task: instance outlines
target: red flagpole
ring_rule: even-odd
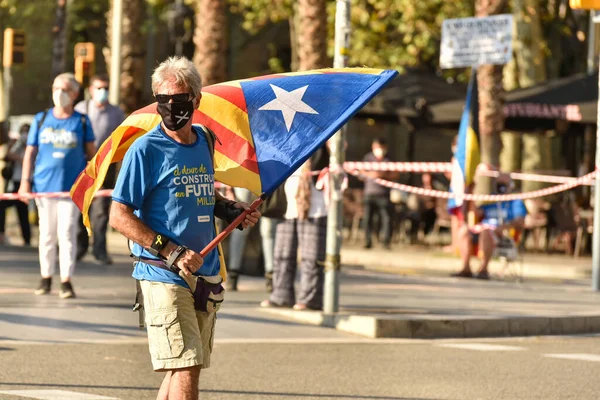
[[[211,251],[215,248],[241,223],[242,223],[248,214],[256,210],[263,202],[266,197],[264,193],[254,201],[250,206],[248,210],[244,210],[240,216],[239,216],[228,226],[220,233],[199,253],[201,257],[205,258]]]

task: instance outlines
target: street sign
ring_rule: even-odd
[[[513,18],[511,14],[502,14],[489,17],[474,18],[447,19],[443,21],[440,60],[441,68],[475,67],[486,64],[506,64],[512,59],[512,44]]]

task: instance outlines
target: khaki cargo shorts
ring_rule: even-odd
[[[216,312],[205,312],[197,311],[194,306],[194,299],[190,289],[174,284],[142,280],[140,283],[144,298],[145,320],[147,328],[150,353],[154,370],[159,371],[196,366],[200,366],[204,369],[210,367],[210,358],[213,346],[216,320]],[[220,280],[220,276],[203,278],[211,281]],[[189,281],[189,277],[184,277],[185,281]]]

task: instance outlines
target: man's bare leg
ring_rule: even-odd
[[[172,371],[167,371],[167,372],[164,379],[163,380],[157,396],[157,400],[168,400],[169,398],[169,388]]]
[[[495,249],[496,245],[493,237],[494,233],[492,230],[483,230],[480,235],[480,240],[483,256],[482,264],[479,273],[481,275],[488,275],[488,265],[491,259]]]
[[[200,366],[191,367],[173,370],[170,378],[168,400],[198,400],[198,387],[201,368]]]
[[[462,270],[457,273],[452,274],[452,276],[465,277],[471,277],[472,273],[470,267],[470,258],[472,251],[472,243],[470,233],[466,224],[461,227],[459,232],[457,236],[458,238],[458,247],[459,247],[462,264]]]

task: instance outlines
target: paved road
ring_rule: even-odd
[[[303,325],[280,319],[255,307],[265,296],[260,279],[247,278],[241,283],[242,292],[229,294],[219,319],[213,366],[201,374],[202,399],[322,399],[597,399],[595,379],[600,373],[600,337],[567,337],[518,339],[429,341],[409,340],[369,340],[324,328]],[[137,328],[137,315],[130,312],[133,290],[127,255],[116,256],[117,265],[104,268],[83,262],[78,268],[74,283],[79,297],[72,301],[60,300],[56,295],[37,297],[30,293],[39,279],[35,251],[4,247],[0,253],[0,399],[92,400],[113,399],[153,399],[163,375],[151,372],[145,333]],[[342,304],[355,308],[365,304],[359,300],[361,285],[368,285],[371,290],[367,304],[371,308],[394,303],[397,311],[426,306],[416,301],[447,302],[439,311],[460,306],[461,296],[478,309],[476,297],[488,290],[487,303],[491,304],[494,290],[506,284],[432,279],[421,280],[350,269],[345,277]],[[529,303],[528,309],[536,310],[544,305],[537,293],[552,307],[569,308],[574,311],[593,308],[597,297],[574,286],[568,303],[551,297],[557,292],[551,285],[511,287],[508,293],[522,296],[519,304],[508,295],[496,300],[508,312]]]
[[[365,339],[325,339],[274,341],[220,341],[216,344],[213,367],[203,372],[201,378],[201,398],[229,400],[244,399],[260,400],[291,399],[467,399],[598,399],[596,382],[600,369],[600,338],[571,337],[567,338],[532,338],[521,340],[452,341],[373,341]],[[142,343],[33,345],[4,343],[0,349],[0,399],[14,400],[24,398],[12,395],[18,390],[26,398],[69,399],[153,399],[162,376],[150,371],[146,346]]]

